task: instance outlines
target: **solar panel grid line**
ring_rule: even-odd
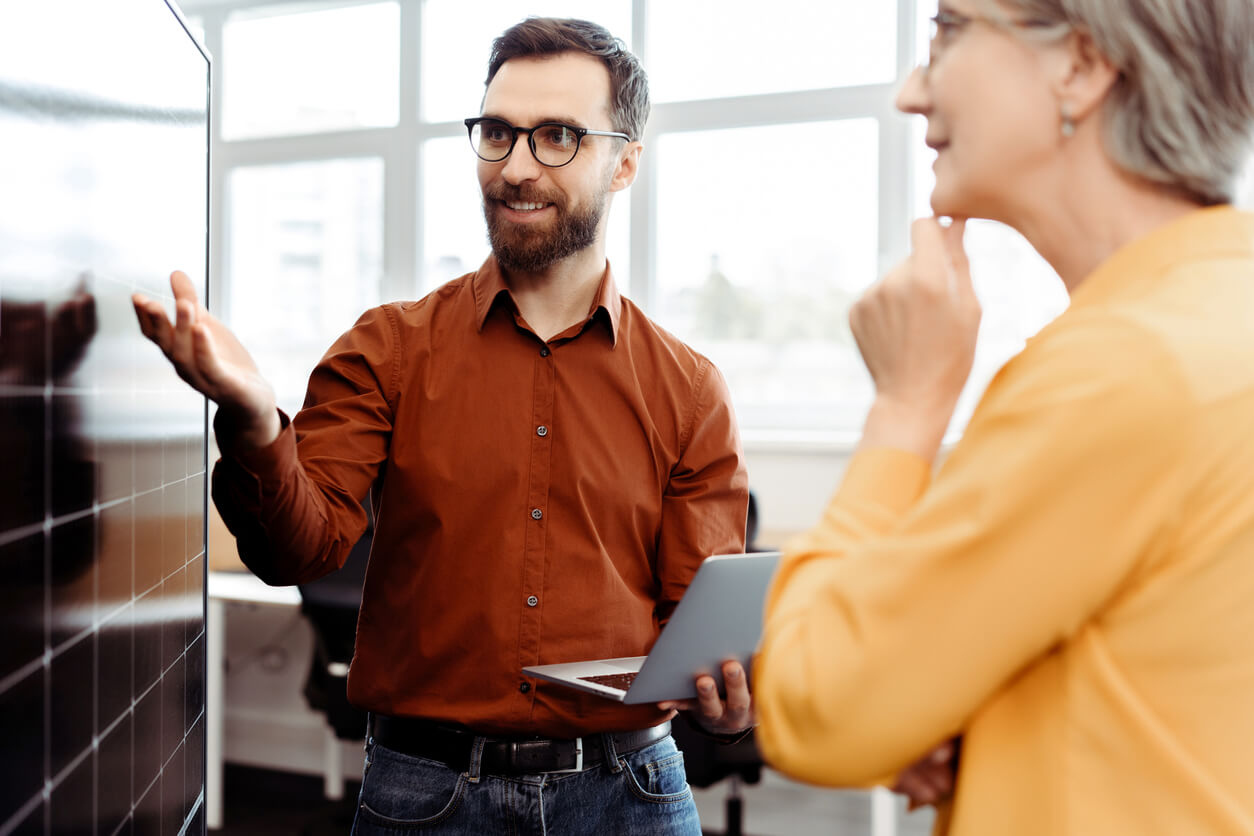
[[[11,820],[0,825],[0,836],[9,836],[16,831],[18,827],[27,823],[28,817],[47,803],[48,796],[42,792],[33,798],[13,816]]]

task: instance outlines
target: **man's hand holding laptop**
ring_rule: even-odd
[[[704,560],[647,656],[616,658],[525,666],[523,674],[631,704],[653,704],[669,712],[684,711],[692,721],[712,735],[733,742],[755,725],[755,715],[746,669],[760,640],[764,597],[780,556],[777,551],[713,556]]]
[[[658,703],[659,708],[676,712],[685,711],[709,732],[720,735],[735,735],[745,732],[755,724],[752,698],[743,666],[737,660],[727,660],[721,667],[726,690],[726,699],[720,697],[714,678],[708,675],[698,676],[696,681],[697,699],[677,701],[673,700]]]

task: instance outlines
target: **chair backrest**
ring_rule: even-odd
[[[361,739],[365,731],[365,712],[349,703],[346,692],[347,669],[353,657],[362,590],[373,538],[374,522],[369,501],[364,503],[368,520],[367,528],[340,569],[318,580],[298,586],[302,601],[302,610],[313,628],[314,640],[313,660],[305,689],[305,696],[311,707],[326,714],[328,722],[341,739]]]
[[[770,549],[762,549],[757,546],[758,522],[758,511],[756,498],[754,492],[749,491],[745,536],[746,552],[766,551]]]
[[[367,516],[367,528],[351,551],[342,568],[317,580],[298,586],[304,604],[312,606],[357,610],[360,604],[361,592],[373,539],[374,525],[373,513],[368,500],[363,503]]]

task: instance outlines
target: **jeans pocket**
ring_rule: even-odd
[[[354,833],[364,834],[418,831],[443,823],[456,813],[461,806],[467,787],[467,777],[440,763],[421,758],[412,757],[375,745],[371,753],[369,767],[364,776]]]
[[[642,800],[663,804],[687,801],[693,795],[687,782],[682,753],[676,750],[673,743],[668,747],[658,750],[662,744],[648,747],[623,759],[624,772],[628,786],[632,793]]]

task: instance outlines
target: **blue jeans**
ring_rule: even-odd
[[[505,776],[479,774],[481,746],[477,740],[468,770],[462,774],[439,762],[396,752],[368,740],[363,782],[352,834],[357,835],[431,833],[476,836],[491,834],[570,836],[577,834],[661,834],[679,836],[701,836],[699,817],[683,766],[683,756],[670,736],[627,755],[616,753],[606,735],[607,761],[579,772]]]

